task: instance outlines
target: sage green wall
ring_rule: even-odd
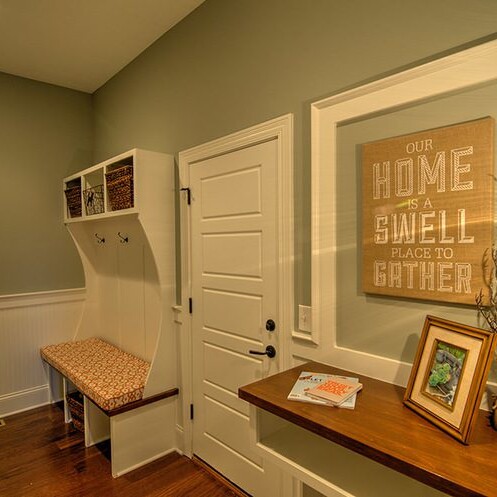
[[[295,115],[295,163],[296,303],[310,303],[310,103],[323,97],[422,62],[494,34],[497,24],[497,2],[493,0],[359,0],[351,1],[329,0],[208,0],[94,94],[95,159],[99,161],[133,147],[137,147],[174,153],[289,112]],[[403,344],[390,347],[386,336],[382,344],[382,354],[398,357]],[[371,338],[380,335],[381,320],[376,320],[378,330],[369,330]],[[368,340],[363,349],[370,349]]]
[[[484,321],[480,320],[474,306],[432,302],[367,295],[361,292],[362,243],[361,230],[362,204],[361,175],[361,144],[382,139],[455,124],[490,116],[497,120],[497,83],[445,97],[432,102],[410,106],[397,111],[374,116],[342,126],[338,130],[338,161],[341,166],[337,175],[337,220],[338,226],[337,277],[340,284],[340,292],[337,296],[337,341],[341,346],[407,361],[413,361],[418,342],[417,337],[421,331],[426,313],[475,326],[485,326]],[[472,294],[476,294],[481,288],[472,288]]]
[[[86,94],[5,74],[0,73],[0,169],[1,173],[0,190],[0,295],[80,287],[85,286],[81,262],[62,220],[62,178],[91,163],[92,143],[91,96]]]

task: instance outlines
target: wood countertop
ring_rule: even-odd
[[[315,362],[310,362],[239,388],[239,395],[241,399],[338,444],[428,485],[454,496],[497,496],[497,432],[490,427],[485,411],[480,411],[468,445],[463,445],[402,404],[405,388]],[[317,372],[356,376],[363,385],[362,391],[358,393],[355,410],[336,408],[286,400],[301,371]]]

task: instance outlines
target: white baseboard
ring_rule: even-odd
[[[113,474],[113,477],[116,478],[141,467],[169,454],[173,452],[178,452],[176,448],[172,448],[167,450],[153,456],[139,463],[117,472],[116,474]]]
[[[47,384],[0,396],[0,417],[6,417],[50,403],[49,386]]]
[[[184,428],[177,423],[176,422],[175,429],[176,451],[181,455],[185,455],[184,449],[185,439]]]

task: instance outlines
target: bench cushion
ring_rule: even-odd
[[[86,340],[69,342],[46,346],[41,349],[42,358],[66,377],[85,395],[104,410],[110,411],[129,403],[142,399],[146,380],[150,364],[142,359],[125,352],[110,344],[98,338],[91,338]]]

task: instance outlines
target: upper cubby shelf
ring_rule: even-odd
[[[64,199],[64,221],[67,223],[138,212],[137,184],[138,168],[146,167],[147,153],[138,149],[134,149],[63,179]]]

